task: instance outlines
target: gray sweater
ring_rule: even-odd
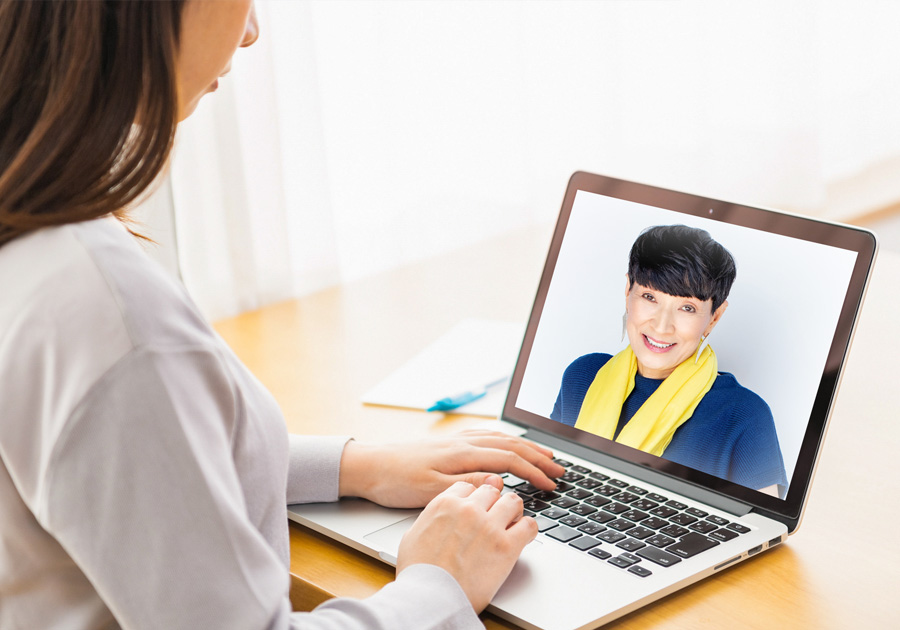
[[[337,500],[340,458],[346,439],[288,436],[278,404],[208,325],[184,290],[151,262],[117,220],[109,218],[34,232],[0,248],[0,629],[46,628],[274,629],[279,628],[461,628],[482,627],[457,583],[442,569],[427,564],[408,567],[394,582],[367,600],[332,599],[310,613],[291,613],[289,598],[287,503]]]

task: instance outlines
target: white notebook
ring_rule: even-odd
[[[496,417],[500,415],[507,388],[508,378],[514,368],[524,331],[524,323],[477,319],[464,319],[364,395],[363,403],[419,409],[427,409],[440,399],[479,389],[490,383],[506,377],[506,382],[490,388],[485,396],[458,408],[459,413]]]

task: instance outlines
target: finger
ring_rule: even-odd
[[[459,463],[458,470],[472,470],[499,473],[509,472],[516,476],[527,480],[538,488],[552,491],[556,486],[555,482],[538,468],[518,455],[515,451],[481,446],[475,446],[465,452]]]
[[[492,434],[494,435],[473,436],[470,442],[477,445],[512,450],[533,465],[539,468],[549,477],[558,477],[565,473],[564,468],[533,447],[532,443],[517,437],[500,434]]]
[[[554,455],[552,450],[548,448],[534,442],[521,437],[515,437],[515,439],[532,449],[536,450],[549,459],[553,459]],[[503,436],[503,434],[498,434],[499,436]]]
[[[471,438],[470,443],[480,449],[472,453],[474,460],[470,462],[469,468],[499,473],[510,472],[521,478],[526,479],[539,488],[551,490],[555,487],[555,482],[550,479],[563,475],[565,469],[526,446],[515,440],[511,440],[507,437],[485,436]],[[481,464],[481,455],[480,450],[499,452],[506,452],[505,461],[501,459],[500,465],[506,464],[505,468],[491,468]],[[496,467],[498,460],[494,454],[488,461],[492,461]]]
[[[495,504],[501,496],[500,491],[496,488],[490,485],[483,485],[473,490],[468,499],[485,511],[489,511]]]
[[[462,497],[470,496],[476,489],[474,485],[465,481],[459,480],[454,483],[440,494],[444,495]]]
[[[538,531],[538,527],[536,521],[530,517],[523,517],[507,528],[507,533],[511,538],[513,543],[516,545],[520,552],[525,546],[536,538]]]
[[[479,429],[471,429],[459,432],[464,435],[481,436],[491,436],[505,438],[512,438],[520,441],[530,447],[538,451],[549,459],[553,459],[554,456],[552,450],[534,442],[518,436],[514,436],[504,433],[496,431],[491,431]]]
[[[507,493],[499,498],[493,505],[490,510],[490,515],[494,518],[498,519],[503,525],[506,528],[522,517],[523,513],[523,502],[520,496],[514,493]]]
[[[476,488],[486,484],[502,491],[504,484],[503,479],[495,473],[481,472],[473,472],[465,474],[451,477],[451,481],[463,481],[472,485]]]

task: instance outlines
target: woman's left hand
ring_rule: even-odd
[[[388,507],[409,508],[424,506],[433,498],[457,481],[464,481],[476,486],[487,483],[502,490],[502,481],[496,474],[508,472],[528,481],[538,488],[552,491],[556,484],[553,479],[565,473],[563,467],[553,462],[550,450],[521,438],[491,431],[466,431],[454,436],[391,444],[367,444],[355,441],[348,442],[342,455],[340,473],[340,495],[362,497]]]

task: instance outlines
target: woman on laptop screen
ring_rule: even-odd
[[[629,346],[614,356],[602,353],[587,354],[575,360],[566,368],[551,419],[718,477],[777,496],[787,482],[772,413],[761,397],[741,386],[732,374],[718,371],[717,357],[707,339],[728,308],[727,298],[737,273],[734,257],[704,230],[678,225],[649,227],[636,238],[629,255],[622,336],[628,335]]]

